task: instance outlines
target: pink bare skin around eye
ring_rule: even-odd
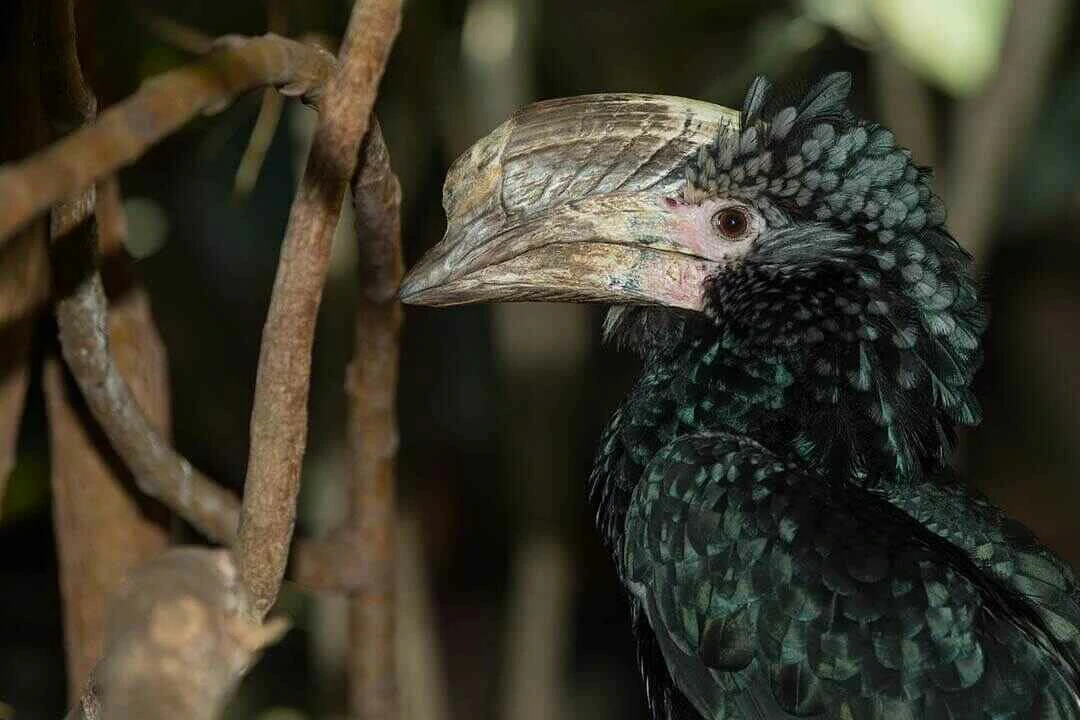
[[[660,202],[666,211],[674,216],[672,241],[685,249],[687,253],[718,262],[735,258],[744,254],[749,246],[747,242],[734,242],[718,235],[713,223],[713,216],[721,209],[732,205],[732,201],[721,199],[711,199],[698,203],[689,203],[683,200],[665,196]]]

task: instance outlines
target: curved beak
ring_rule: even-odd
[[[411,269],[401,285],[400,296],[404,303],[441,306],[494,301],[539,300],[661,305],[700,309],[701,284],[715,260],[707,244],[698,240],[696,210],[682,201],[685,163],[700,147],[716,140],[719,133],[737,131],[738,115],[734,110],[683,98],[634,94],[605,94],[546,101],[523,108],[460,157],[447,173],[443,201],[448,221],[446,236]]]

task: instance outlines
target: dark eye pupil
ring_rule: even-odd
[[[719,212],[716,218],[716,223],[720,231],[726,236],[733,238],[738,238],[746,233],[748,224],[747,218],[744,212],[736,209],[726,209]]]

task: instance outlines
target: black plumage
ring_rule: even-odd
[[[834,73],[818,83],[795,105],[775,107],[767,80],[753,81],[738,120],[726,109],[680,98],[620,93],[545,101],[523,109],[461,156],[449,172],[444,195],[447,235],[410,273],[401,290],[405,301],[433,305],[531,299],[612,302],[604,336],[642,355],[642,375],[605,430],[589,485],[598,527],[631,598],[631,619],[649,706],[655,720],[818,718],[1080,719],[1080,597],[1072,571],[1019,525],[964,487],[949,465],[957,428],[979,422],[979,407],[971,388],[986,320],[965,253],[946,228],[944,205],[932,192],[929,176],[885,127],[857,118],[848,106],[851,77]]]
[[[685,202],[734,201],[751,214],[757,228],[743,253],[717,266],[704,285],[703,314],[648,307],[615,308],[605,328],[608,337],[640,350],[644,373],[604,434],[590,484],[600,529],[633,599],[633,620],[651,712],[657,720],[806,717],[839,718],[1080,718],[1080,600],[1070,568],[987,502],[964,491],[948,467],[956,427],[978,423],[979,409],[970,387],[986,318],[971,277],[968,257],[945,228],[945,208],[930,188],[929,177],[885,128],[854,117],[847,105],[851,77],[838,73],[822,80],[795,106],[769,110],[769,83],[759,78],[748,91],[738,133],[725,133],[688,163]]]

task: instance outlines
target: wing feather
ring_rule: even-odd
[[[984,503],[966,501],[960,490],[927,488],[910,495],[885,496],[844,483],[833,487],[781,461],[752,441],[725,433],[684,436],[666,445],[650,462],[628,504],[622,573],[652,628],[673,681],[704,718],[881,718],[906,717],[993,718],[1080,718],[1076,689],[1077,596],[1071,575],[1061,562]]]

